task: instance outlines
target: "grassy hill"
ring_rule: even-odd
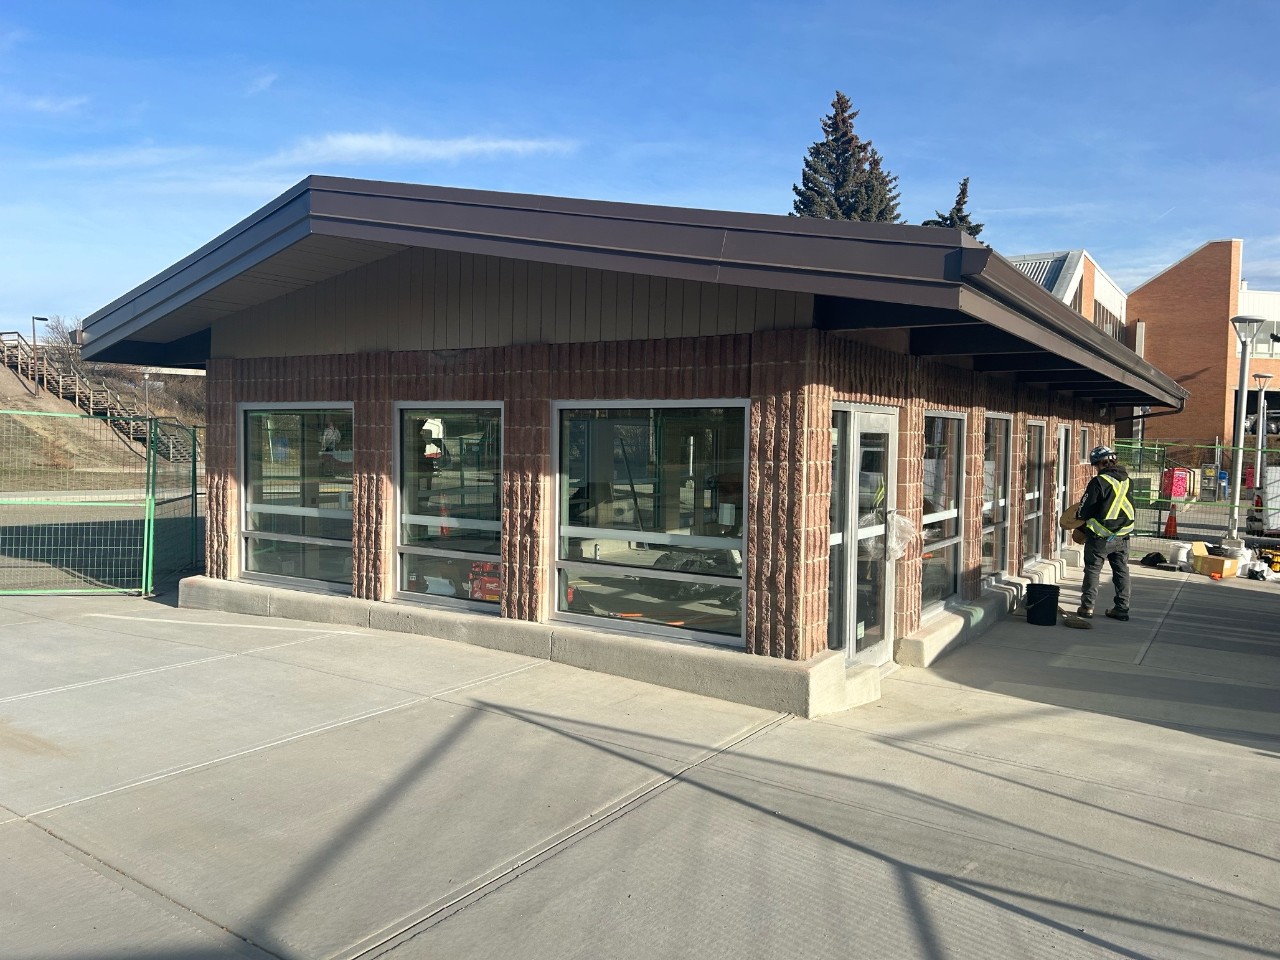
[[[42,390],[38,396],[33,395],[30,385],[7,368],[0,367],[0,411],[13,412],[0,414],[0,490],[10,497],[24,491],[72,491],[133,489],[145,483],[146,454],[140,446],[124,439],[103,420],[84,417],[73,405]],[[76,416],[43,416],[39,414],[72,414]]]

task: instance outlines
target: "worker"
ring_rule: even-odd
[[[1119,464],[1114,450],[1102,444],[1090,450],[1089,461],[1095,471],[1077,509],[1077,517],[1085,522],[1081,528],[1087,535],[1084,557],[1084,574],[1080,607],[1076,611],[1081,617],[1092,618],[1103,562],[1108,561],[1112,570],[1115,595],[1115,605],[1106,611],[1106,617],[1120,621],[1129,621],[1130,588],[1128,564],[1129,538],[1135,526],[1135,511],[1130,497],[1131,481],[1125,468]]]

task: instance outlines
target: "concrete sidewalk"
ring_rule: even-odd
[[[904,669],[886,680],[881,702],[813,722],[501,652],[412,636],[188,610],[130,598],[0,598],[0,958],[455,957],[1229,957],[1280,957],[1280,640],[1273,637],[1280,587],[1169,575],[1138,575],[1131,622],[1097,621],[1089,632],[1008,620],[928,670]]]

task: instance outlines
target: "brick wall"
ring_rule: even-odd
[[[977,596],[979,582],[984,414],[988,410],[1014,414],[1010,526],[1011,570],[1020,563],[1023,431],[1028,414],[1047,421],[1046,474],[1053,478],[1056,428],[1060,421],[1089,426],[1101,443],[1105,428],[1089,419],[1090,412],[1002,381],[809,330],[781,330],[719,337],[548,345],[536,344],[479,349],[210,361],[209,378],[207,572],[213,577],[234,577],[240,566],[236,436],[237,403],[348,402],[354,405],[353,520],[353,595],[382,601],[392,596],[396,515],[393,472],[394,402],[470,401],[504,403],[503,498],[504,616],[537,622],[548,619],[553,545],[552,400],[678,400],[751,399],[747,457],[748,535],[745,581],[746,651],[762,655],[805,660],[826,647],[832,402],[881,404],[899,409],[898,509],[918,527],[922,516],[923,422],[927,410],[967,413],[962,595]],[[917,543],[896,567],[895,627],[900,637],[918,628],[921,560]],[[1047,554],[1055,520],[1048,500],[1045,524]]]
[[[1239,372],[1235,335],[1228,321],[1236,315],[1239,297],[1241,240],[1222,240],[1208,243],[1134,291],[1128,297],[1128,320],[1146,322],[1145,358],[1192,393],[1182,413],[1147,420],[1146,437],[1150,439],[1192,439],[1209,441],[1230,436],[1234,417],[1233,399]]]

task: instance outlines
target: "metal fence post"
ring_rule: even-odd
[[[144,596],[152,595],[154,583],[156,470],[155,466],[157,426],[155,418],[147,418],[146,468],[146,492],[144,510],[144,533],[142,579],[141,589]]]
[[[190,537],[191,545],[189,563],[193,565],[197,562],[199,544],[198,539],[198,450],[196,440],[196,431],[194,425],[189,430],[189,437],[191,456],[191,475],[190,484],[191,512]]]

